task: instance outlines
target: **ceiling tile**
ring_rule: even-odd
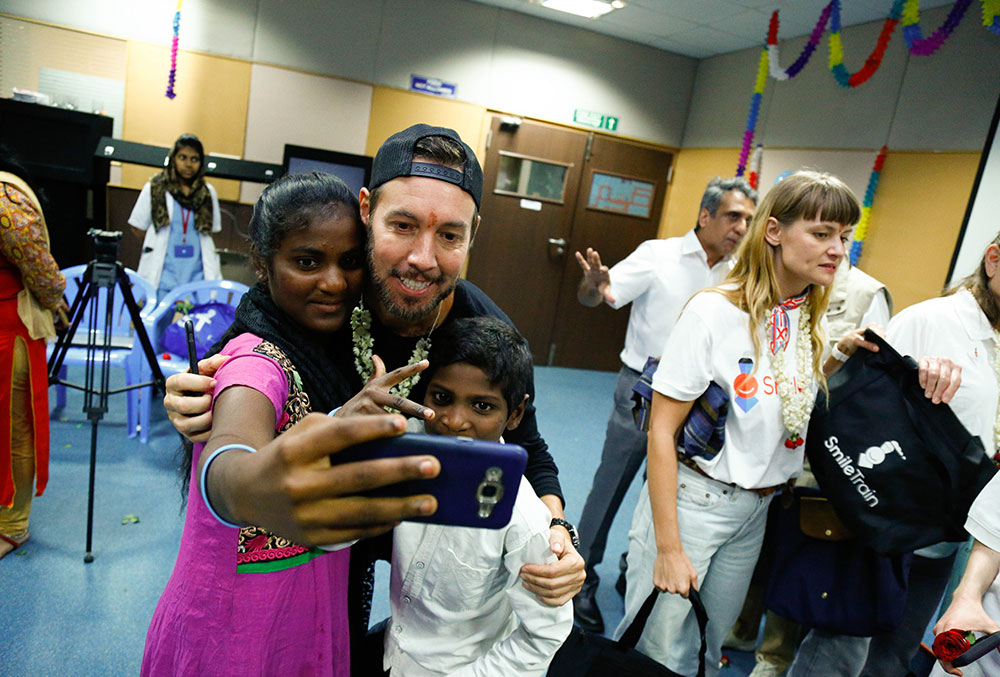
[[[627,6],[594,21],[544,8],[527,0],[470,0],[605,34],[697,58],[729,52],[760,44],[766,39],[768,24],[772,11],[778,8],[781,26],[779,36],[782,41],[809,35],[829,0],[627,0]],[[884,21],[894,0],[842,0],[841,21],[844,26]],[[928,9],[949,5],[954,0],[921,0],[920,9]],[[923,26],[925,32],[936,30],[936,26]]]
[[[672,34],[692,29],[699,24],[661,11],[656,11],[630,3],[624,8],[610,13],[596,20],[594,25],[614,25],[632,29],[645,33],[668,37]]]

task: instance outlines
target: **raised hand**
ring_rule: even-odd
[[[591,248],[587,248],[585,256],[578,251],[574,254],[584,274],[578,289],[578,298],[583,305],[595,306],[603,301],[613,303],[616,301],[610,291],[611,282],[608,266],[602,265],[599,253]]]
[[[425,420],[433,418],[432,410],[406,398],[390,393],[391,388],[406,379],[426,369],[429,363],[426,359],[411,365],[404,366],[387,373],[383,362],[377,355],[373,355],[374,373],[361,391],[339,409],[334,416],[343,417],[371,414],[387,414],[386,407],[396,410],[407,416],[419,418]]]

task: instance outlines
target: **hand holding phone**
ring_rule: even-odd
[[[400,436],[375,440],[350,447],[330,456],[331,463],[340,464],[371,459],[420,455],[431,455],[440,459],[441,473],[433,479],[408,481],[374,489],[364,495],[378,497],[398,497],[430,493],[437,498],[438,508],[435,514],[411,520],[436,524],[497,529],[505,527],[509,522],[527,460],[527,452],[518,445],[476,440],[470,438],[408,433]]]

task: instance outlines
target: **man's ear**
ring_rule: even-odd
[[[359,200],[360,214],[362,222],[365,226],[369,226],[370,208],[370,192],[366,187],[362,187],[359,194]]]
[[[776,247],[780,246],[781,232],[781,226],[777,219],[773,217],[769,217],[765,227],[765,241],[769,244]]]
[[[518,427],[524,415],[529,397],[526,393],[523,399],[517,407],[512,412],[508,418],[506,430],[512,430]]]
[[[706,208],[702,208],[699,214],[698,221],[699,227],[705,227],[711,217],[710,211]]]
[[[477,213],[471,229],[470,241],[469,245],[470,249],[474,241],[481,223],[481,216]]]

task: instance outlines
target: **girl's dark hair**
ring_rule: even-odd
[[[361,229],[358,199],[341,179],[333,175],[321,172],[286,175],[267,186],[255,204],[249,227],[249,232],[255,268],[260,274],[288,232],[306,229],[316,218],[336,215],[340,210],[346,208]]]
[[[170,154],[171,160],[181,148],[186,147],[193,148],[198,154],[202,160],[203,166],[205,155],[203,145],[199,138],[195,134],[186,133],[178,137],[174,144],[173,148]]]
[[[508,407],[508,415],[522,402],[527,393],[532,374],[532,358],[526,341],[512,326],[494,317],[481,316],[472,318],[462,318],[446,324],[433,333],[432,344],[428,357],[430,364],[424,377],[429,384],[436,369],[456,363],[465,363],[482,369],[491,385],[500,387]]]

